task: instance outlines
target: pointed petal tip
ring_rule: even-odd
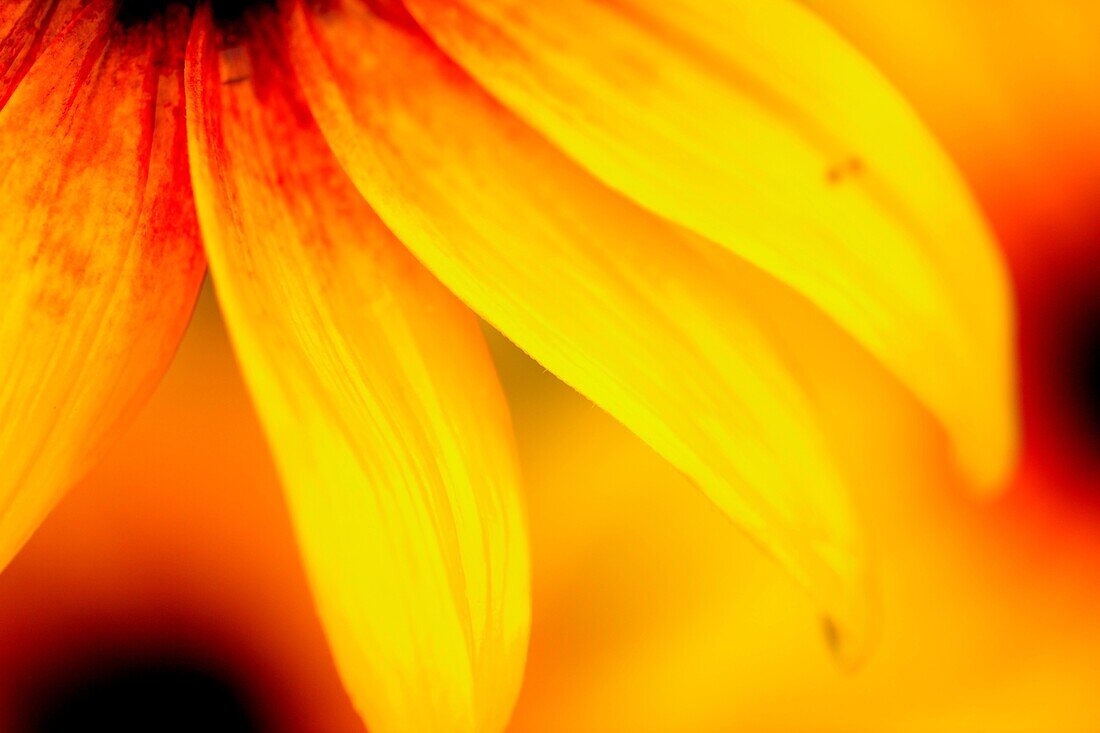
[[[1019,466],[1020,441],[1019,422],[1014,413],[1006,411],[1010,416],[993,422],[987,431],[975,435],[974,440],[957,443],[955,451],[960,471],[967,482],[968,488],[979,498],[995,498],[1008,489]]]
[[[980,220],[987,236],[976,248],[984,256],[985,288],[974,287],[969,295],[979,307],[971,310],[984,312],[984,318],[971,330],[969,358],[962,360],[961,388],[955,392],[965,412],[956,421],[950,418],[950,409],[940,410],[940,418],[951,435],[959,470],[973,493],[981,497],[996,497],[1009,486],[1018,467],[1023,438],[1020,399],[1017,335],[1017,309],[1011,274],[1000,243],[986,227],[984,217],[975,205],[975,217]]]
[[[833,583],[818,583],[807,588],[816,606],[822,635],[827,651],[838,668],[845,672],[857,671],[871,655],[877,643],[880,598],[867,561],[865,551],[853,552],[842,563],[833,565]]]
[[[821,616],[822,633],[826,646],[835,665],[844,673],[850,674],[859,670],[869,657],[872,644],[869,639],[866,629],[855,628],[839,621],[831,616]]]
[[[1002,336],[995,341],[995,347],[975,340],[969,346],[971,357],[962,373],[948,376],[959,381],[954,390],[957,401],[934,413],[942,424],[950,442],[956,474],[971,493],[982,498],[996,497],[1009,486],[1018,467],[1022,445],[1022,429],[1014,338]],[[996,309],[997,298],[987,298],[991,312],[995,312],[1001,326],[986,332],[1011,333],[1014,328],[1009,288],[1006,277],[1001,299],[1003,306]]]
[[[878,643],[881,598],[877,584],[866,567],[853,564],[855,568],[862,568],[862,572],[849,576],[845,585],[828,603],[821,603],[819,617],[823,639],[834,664],[844,673],[855,673],[870,659]]]

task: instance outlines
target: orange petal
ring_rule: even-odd
[[[179,59],[184,35],[177,24],[167,34],[178,48],[170,48],[162,35],[142,32],[124,36],[111,31],[111,2],[97,1],[43,54],[0,113],[0,238],[6,250],[0,261],[0,292],[4,293],[0,325],[0,568],[8,562],[62,493],[89,466],[108,438],[152,390],[168,363],[186,325],[203,272],[203,260],[195,234],[182,133],[182,81],[171,61]]]
[[[0,5],[0,110],[4,106],[19,82],[26,74],[35,60],[77,14],[84,0],[11,0]]]
[[[519,507],[518,472],[507,407],[476,319],[401,246],[347,179],[310,116],[283,55],[277,52],[278,29],[257,18],[247,46],[215,55],[207,16],[197,18],[187,61],[189,136],[200,221],[222,310],[283,479],[314,594],[344,682],[371,731],[454,733],[503,730],[517,693],[526,649],[529,615],[527,548]]]
[[[742,283],[737,269],[714,261],[735,259],[703,240],[656,217],[605,188],[487,96],[428,41],[394,15],[384,19],[353,0],[314,17],[300,4],[289,21],[292,52],[317,119],[349,174],[386,223],[446,285],[539,362],[615,416],[688,475],[730,517],[761,543],[812,592],[841,628],[848,653],[861,648],[867,628],[863,548],[845,486],[811,401],[775,341],[771,314],[754,312],[739,299]]]

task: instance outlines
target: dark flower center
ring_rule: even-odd
[[[123,26],[130,27],[145,24],[164,16],[170,7],[181,6],[192,11],[202,0],[119,0],[116,17]],[[232,25],[254,12],[272,9],[275,5],[275,0],[209,0],[214,20],[221,26]]]
[[[36,698],[19,733],[67,733],[81,731],[111,731],[115,733],[134,731],[159,731],[164,733],[200,731],[216,731],[228,733],[259,733],[262,729],[237,685],[215,670],[186,661],[156,658],[139,660],[109,660],[102,664],[87,667],[42,691]]]

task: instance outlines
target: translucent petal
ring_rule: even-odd
[[[220,302],[245,375],[279,466],[311,583],[343,682],[371,731],[500,731],[507,721],[519,687],[529,624],[529,570],[518,493],[519,478],[507,408],[476,318],[406,251],[366,204],[336,162],[301,99],[269,24],[257,20],[248,46],[218,55],[212,46],[209,18],[199,15],[187,56],[189,136],[200,221]]]
[[[605,182],[649,208],[712,239],[800,291],[849,331],[936,414],[952,437],[962,465],[979,489],[998,487],[1014,465],[1017,439],[1012,311],[1006,274],[981,216],[956,171],[907,105],[880,75],[819,19],[790,0],[552,0],[410,0],[408,5],[435,41],[513,110]]]
[[[771,339],[768,314],[746,310],[738,298],[738,281],[732,270],[715,266],[708,254],[723,254],[709,243],[634,206],[587,175],[492,100],[397,17],[384,20],[353,1],[315,17],[299,6],[290,21],[291,50],[317,120],[352,178],[390,228],[450,288],[534,358],[622,421],[694,480],[720,508],[776,556],[842,625],[846,643],[858,646],[866,626],[863,551],[844,487],[810,400]]]
[[[5,244],[0,264],[0,520],[0,568],[8,562],[68,486],[76,481],[160,379],[184,330],[205,268],[195,229],[182,128],[182,78],[169,59],[180,59],[186,33],[173,22],[166,36],[110,34],[111,2],[97,2],[42,56],[0,113],[0,240]]]

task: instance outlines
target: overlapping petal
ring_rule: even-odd
[[[119,34],[111,30],[112,3],[99,0],[88,7],[61,38],[46,49],[0,113],[0,237],[5,251],[0,261],[0,515],[0,568],[8,562],[67,486],[80,477],[111,434],[152,389],[170,360],[187,321],[205,267],[195,232],[182,125],[182,78],[179,72],[185,30],[172,20],[164,34]]]
[[[996,488],[1014,465],[1016,430],[1012,311],[1006,276],[981,217],[955,170],[914,114],[885,80],[812,13],[788,0],[562,0],[409,0],[408,6],[434,40],[507,105],[608,184],[656,212],[705,235],[799,290],[851,333],[922,399],[947,427],[963,465],[978,488]]]
[[[200,14],[195,23],[187,60],[189,136],[199,215],[218,295],[237,352],[280,469],[318,606],[345,684],[371,731],[498,731],[504,728],[519,686],[529,623],[527,550],[518,497],[518,473],[507,408],[475,317],[407,252],[363,200],[336,161],[302,101],[273,29],[257,20],[244,47],[218,55],[208,15]]]
[[[0,5],[0,108],[2,108],[22,78],[29,70],[34,61],[50,44],[75,16],[83,4],[83,0],[11,0]]]
[[[462,70],[449,63],[401,12],[372,10],[354,0],[329,4],[317,14],[297,4],[288,22],[292,54],[317,121],[349,174],[383,220],[444,283],[537,360],[620,419],[698,483],[723,511],[744,527],[804,583],[842,626],[846,642],[858,647],[865,625],[863,552],[844,487],[807,395],[769,336],[768,314],[748,310],[739,299],[736,270],[715,263],[730,256],[681,228],[640,209],[596,181],[486,95]]]

